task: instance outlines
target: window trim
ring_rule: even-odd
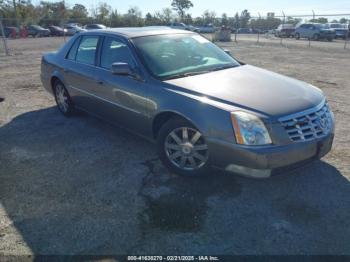
[[[78,48],[79,48],[82,37],[83,36],[78,36],[77,39],[74,40],[73,43],[68,50],[65,56],[65,59],[71,61],[75,61],[76,63],[76,57]],[[78,44],[77,49],[74,56],[74,59],[69,59],[68,57],[72,49],[77,42]]]

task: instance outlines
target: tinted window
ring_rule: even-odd
[[[80,37],[76,39],[69,52],[66,58],[70,60],[75,60],[76,54],[80,39]]]
[[[85,64],[94,65],[95,63],[95,56],[97,48],[97,46],[99,38],[98,36],[83,36],[78,49],[77,51],[76,60],[78,62],[80,62]]]
[[[104,41],[102,49],[101,62],[101,67],[108,69],[110,69],[112,64],[118,62],[124,63],[128,63],[129,65],[133,66],[134,63],[132,59],[132,54],[127,45],[123,43],[117,39],[106,37]]]

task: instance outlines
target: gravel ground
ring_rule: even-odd
[[[224,44],[239,60],[306,81],[320,87],[326,93],[337,120],[335,143],[332,152],[322,160],[300,169],[260,181],[240,177],[218,171],[203,179],[186,179],[172,175],[160,163],[152,144],[118,127],[112,126],[83,113],[68,119],[60,115],[54,105],[54,100],[44,91],[39,78],[40,58],[43,52],[57,49],[64,40],[60,38],[9,40],[12,56],[0,56],[0,254],[160,254],[269,254],[346,254],[350,255],[350,152],[349,148],[350,96],[350,50],[341,49],[340,43],[318,43],[308,48],[305,41],[288,40],[288,45],[281,46],[275,41],[257,44],[252,40]]]

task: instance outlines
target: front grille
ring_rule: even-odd
[[[330,110],[327,102],[324,102],[321,106],[299,113],[289,116],[281,118],[280,122],[286,131],[290,139],[295,142],[300,142],[307,141],[322,137],[326,135],[330,132],[332,125],[332,120]]]

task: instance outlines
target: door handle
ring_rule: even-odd
[[[102,80],[96,80],[96,83],[100,85],[103,85],[104,83],[104,81]]]

